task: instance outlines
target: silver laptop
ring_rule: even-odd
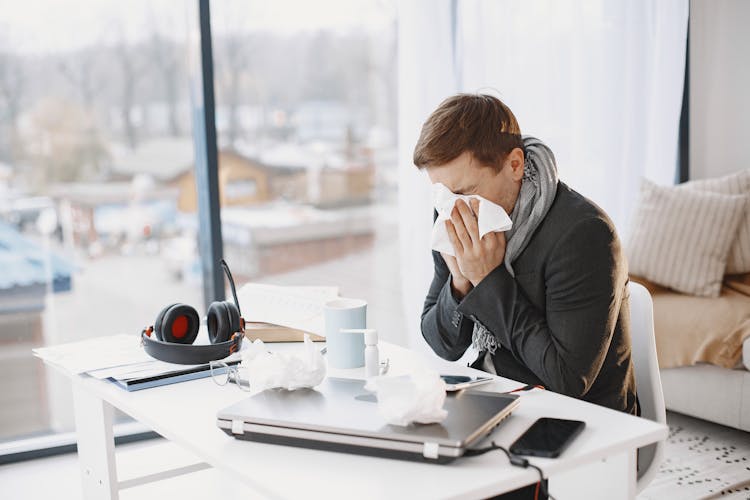
[[[287,390],[267,390],[217,412],[218,427],[235,438],[253,441],[394,458],[445,463],[463,455],[465,450],[479,441],[493,430],[519,403],[518,396],[485,392],[461,391],[447,395],[444,406],[448,413],[445,420],[438,424],[413,424],[405,427],[386,424],[378,413],[376,396],[364,389],[364,380],[328,378],[315,389]]]

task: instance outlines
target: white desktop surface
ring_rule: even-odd
[[[249,396],[232,384],[220,387],[208,378],[132,392],[128,392],[108,382],[66,373],[73,382],[77,408],[77,428],[85,497],[90,498],[117,498],[118,487],[111,440],[111,416],[107,419],[107,404],[123,411],[173,442],[188,449],[211,466],[229,473],[265,498],[482,498],[534,483],[539,479],[536,470],[512,467],[502,451],[494,451],[478,457],[460,458],[447,466],[242,441],[227,435],[216,426],[216,411]],[[551,417],[585,420],[586,427],[559,459],[530,459],[532,463],[541,467],[550,479],[550,492],[559,500],[566,498],[587,498],[596,491],[607,491],[609,498],[630,498],[634,497],[635,449],[666,438],[668,429],[660,424],[547,391],[534,390],[522,393],[520,406],[489,437],[507,447],[539,417]],[[390,358],[390,375],[406,374],[413,363],[413,352],[398,346],[380,342],[381,359]],[[440,372],[455,374],[485,374],[470,368],[438,360],[431,361]],[[519,383],[499,377],[495,381],[475,390],[506,391],[520,387]],[[361,368],[349,370],[328,369],[328,376],[364,378]],[[580,483],[589,474],[608,474],[600,486]],[[299,344],[268,344],[274,350],[299,348]],[[104,419],[96,410],[104,407]]]

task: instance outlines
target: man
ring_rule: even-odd
[[[469,205],[458,199],[445,226],[456,256],[433,252],[435,271],[422,316],[422,335],[434,351],[444,359],[458,360],[472,343],[481,354],[473,366],[528,384],[540,384],[551,390],[631,414],[638,414],[634,376],[632,364],[626,262],[612,222],[600,208],[558,180],[553,154],[540,140],[522,136],[515,116],[500,100],[492,96],[460,94],[446,99],[425,122],[414,152],[414,165],[426,169],[432,183],[443,183],[452,193],[481,196],[501,206],[514,222],[507,232],[491,232],[479,238],[476,198]]]

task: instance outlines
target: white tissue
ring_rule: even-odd
[[[326,376],[326,365],[322,355],[306,333],[304,339],[304,352],[297,354],[269,352],[264,343],[260,339],[256,339],[243,353],[240,368],[242,376],[248,378],[252,392],[256,393],[271,388],[283,388],[289,390],[314,387],[320,384]]]
[[[431,249],[450,255],[455,257],[455,252],[445,227],[445,221],[450,219],[451,212],[457,200],[462,198],[468,205],[471,198],[479,199],[479,205],[477,218],[480,239],[489,232],[500,232],[509,230],[512,226],[512,222],[508,215],[502,207],[478,195],[459,195],[452,192],[442,183],[436,183],[432,185],[433,202],[438,214],[433,227],[431,238]]]
[[[365,389],[376,392],[377,396],[378,412],[388,424],[406,426],[412,423],[440,423],[447,417],[447,411],[442,408],[446,397],[446,387],[444,382],[436,372],[428,370],[420,370],[408,376],[390,377],[376,377],[368,380]]]

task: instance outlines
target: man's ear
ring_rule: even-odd
[[[519,181],[523,178],[524,170],[525,156],[523,150],[520,148],[514,148],[508,155],[505,162],[507,168],[509,168],[509,174],[514,181]]]

